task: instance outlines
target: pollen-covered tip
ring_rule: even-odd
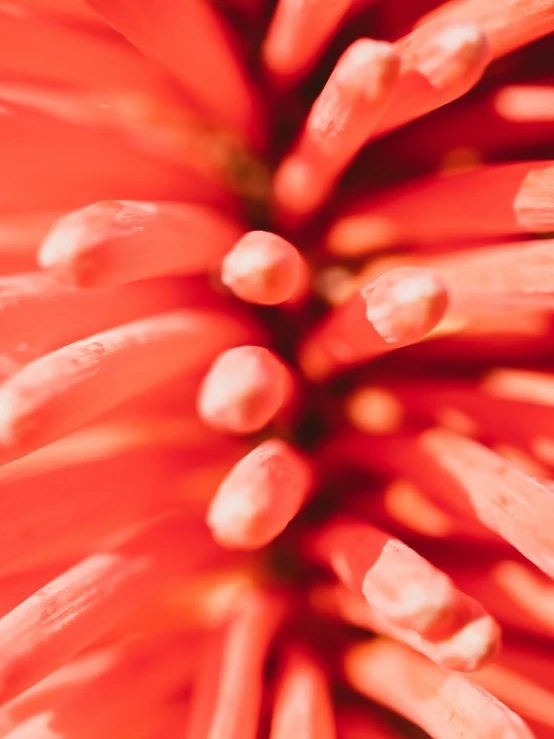
[[[444,622],[448,623],[456,609],[457,594],[447,576],[435,568],[423,558],[400,541],[391,538],[383,546],[375,562],[368,569],[363,579],[362,590],[367,602],[388,618],[392,623],[404,628],[409,628],[424,635],[445,629]]]
[[[388,344],[408,344],[418,341],[431,331],[443,317],[448,305],[448,294],[440,279],[431,270],[407,267],[389,270],[361,290],[365,303],[367,318],[377,332]]]
[[[235,465],[220,486],[211,504],[207,518],[207,522],[215,538],[222,546],[233,549],[257,549],[267,544],[279,535],[300,509],[312,485],[312,470],[307,461],[289,444],[279,439],[269,439],[258,446]]]
[[[307,268],[306,264],[296,247],[277,235],[263,231],[255,231],[247,234],[236,244],[223,261],[221,275],[222,282],[239,297],[248,302],[266,305],[276,305],[295,297],[301,289]]]
[[[114,239],[119,240],[143,231],[148,218],[148,209],[143,203],[141,207],[129,208],[125,202],[112,200],[97,203],[64,215],[55,222],[42,243],[38,256],[39,266],[49,271],[51,275],[63,282],[77,284],[81,286],[96,282],[95,273],[99,266],[98,246]]]
[[[262,347],[254,346],[242,346],[226,351],[216,359],[201,386],[197,402],[199,414],[208,425],[217,430],[235,434],[248,434],[259,430],[269,423],[286,401],[292,388],[292,377],[290,372],[274,353]]]

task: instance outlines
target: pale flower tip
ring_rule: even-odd
[[[219,487],[208,512],[207,521],[217,542],[226,548],[243,549],[257,549],[269,543],[283,531],[302,506],[313,483],[311,466],[292,446],[278,438],[272,438],[263,442],[244,457],[231,469]]]
[[[439,661],[441,665],[450,669],[463,672],[471,672],[481,669],[496,656],[500,649],[501,643],[501,630],[497,622],[489,616],[484,616],[469,623],[446,642],[444,648],[440,653]]]
[[[385,388],[370,386],[355,390],[347,399],[345,409],[347,417],[352,425],[367,434],[390,434],[398,432],[402,426],[405,416],[405,410],[399,398]]]
[[[392,87],[396,81],[400,71],[401,59],[393,44],[366,38],[362,38],[352,43],[344,53],[336,67],[335,79],[341,88],[351,88],[355,90],[361,90],[369,98],[379,97]]]
[[[303,279],[303,260],[297,249],[286,240],[274,234],[263,231],[254,231],[245,235],[224,258],[221,270],[221,281],[239,297],[248,302],[265,305],[277,305],[287,301],[296,294]]]
[[[424,635],[441,628],[443,624],[449,621],[453,614],[452,594],[448,589],[438,588],[430,588],[427,583],[414,580],[406,582],[389,594],[383,586],[383,579],[386,573],[377,576],[370,570],[366,575],[363,581],[362,590],[364,596],[369,605],[376,609],[392,623],[399,627],[411,630]],[[390,573],[391,580],[401,576],[391,568]]]
[[[41,268],[48,271],[57,281],[83,287],[94,284],[94,275],[98,259],[94,252],[97,246],[107,239],[138,227],[138,223],[132,219],[128,203],[113,200],[99,202],[67,214],[56,221],[45,238],[38,253],[38,263]]]
[[[287,44],[281,42],[279,38],[275,36],[270,36],[265,39],[261,49],[261,59],[263,64],[270,73],[277,77],[291,77],[297,70],[289,49]]]
[[[398,229],[393,220],[383,216],[362,213],[358,215],[344,216],[336,221],[330,228],[326,237],[326,245],[329,252],[338,256],[349,258],[353,258],[381,250],[390,249],[398,243]]]
[[[288,86],[295,83],[300,75],[305,71],[306,61],[299,52],[297,41],[294,37],[295,34],[290,22],[291,18],[286,19],[284,25],[275,13],[270,27],[263,41],[260,52],[261,61],[267,72],[277,84]],[[278,4],[279,9],[291,4],[289,0],[281,0]],[[290,15],[284,7],[285,14]]]
[[[40,432],[41,425],[38,419],[34,419],[26,414],[18,413],[18,408],[17,397],[13,395],[8,391],[4,390],[0,395],[0,459],[2,451],[7,452],[11,449],[23,449],[31,444],[36,434]]]
[[[366,308],[366,317],[376,331],[386,343],[403,345],[419,341],[433,329],[443,317],[448,305],[448,293],[439,278],[431,270],[406,267],[401,267],[386,272],[361,290]]]
[[[357,685],[359,673],[363,671],[364,666],[369,656],[374,649],[378,649],[381,639],[372,639],[351,644],[345,651],[343,658],[343,667],[346,677],[353,685]]]
[[[302,373],[307,379],[316,384],[325,382],[329,377],[331,372],[332,366],[326,353],[318,346],[317,342],[308,342],[300,348],[298,359],[298,364]]]
[[[400,73],[400,57],[392,44],[361,38],[352,44],[340,58],[306,119],[303,131],[292,150],[285,158],[275,175],[273,191],[276,204],[291,221],[300,220],[318,209],[333,191],[336,181],[368,139],[391,99]]]
[[[291,389],[292,380],[289,372],[273,353],[262,347],[250,346],[232,348],[218,357],[207,374],[201,386],[197,401],[197,406],[199,414],[206,424],[217,430],[235,434],[248,434],[260,430],[269,423],[286,401]]]
[[[224,496],[216,496],[212,502],[207,513],[206,522],[215,541],[223,548],[233,550],[254,550],[264,545],[253,538],[251,529],[256,516],[256,511],[249,500],[239,493],[234,494],[227,492]]]
[[[475,78],[481,75],[491,58],[491,53],[485,34],[476,26],[468,24],[448,26],[425,40],[417,51],[416,58],[417,69],[428,79],[432,86],[438,89],[447,89],[458,84],[464,84],[470,80],[472,84]]]
[[[292,154],[283,161],[276,172],[273,183],[273,195],[277,208],[296,217],[304,217],[311,213],[319,204],[322,196],[320,192],[321,186],[316,174],[307,161],[300,156]]]
[[[268,71],[282,81],[295,82],[311,68],[338,29],[344,17],[352,5],[353,0],[312,0],[300,3],[295,0],[279,0],[276,5],[269,29],[265,37],[262,48],[262,58]]]

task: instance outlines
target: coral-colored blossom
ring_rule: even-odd
[[[553,0],[0,0],[0,739],[404,739],[554,739],[554,128]]]

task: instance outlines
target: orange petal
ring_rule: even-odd
[[[120,201],[103,201],[64,216],[54,224],[42,245],[39,256],[39,264],[64,282],[87,287],[107,287],[166,274],[187,274],[212,271],[218,267],[225,253],[229,250],[241,233],[241,226],[205,207],[191,204]]]
[[[264,679],[263,670],[269,648],[284,615],[282,601],[270,595],[260,593],[242,598],[237,604],[238,612],[228,625],[207,638],[200,666],[193,689],[190,720],[186,735],[187,739],[208,739],[216,736],[220,739],[256,739]]]
[[[494,736],[500,739],[533,739],[533,734],[519,717],[491,695],[464,677],[438,666],[405,647],[385,640],[376,640],[353,647],[346,655],[345,667],[348,679],[354,687],[368,697],[381,703],[417,724],[434,739],[490,739]]]
[[[13,458],[20,456],[63,436],[118,404],[206,362],[224,346],[240,340],[244,328],[222,313],[183,310],[159,315],[124,325],[70,345],[31,362],[8,380],[0,389],[0,406],[4,409],[0,433],[5,452]]]
[[[56,669],[150,597],[163,582],[164,578],[178,570],[189,569],[206,555],[200,546],[204,532],[177,519],[166,519],[143,531],[114,551],[97,552],[58,577],[18,606],[0,620],[0,641],[2,645],[3,661],[0,669],[1,701],[6,701],[31,686]],[[185,541],[190,545],[186,552],[182,549]],[[193,536],[196,540],[195,547],[190,546]]]
[[[188,0],[186,6],[175,0],[159,0],[154,4],[148,0],[87,0],[89,5],[94,8],[146,55],[158,61],[182,83],[186,92],[195,100],[206,113],[216,121],[235,130],[248,139],[256,126],[257,104],[251,87],[228,39],[228,33],[219,16],[205,0]]]
[[[336,739],[336,735],[333,708],[328,682],[324,671],[312,657],[300,649],[291,649],[286,656],[278,682],[270,733],[270,739],[288,739],[293,736],[297,739]]]

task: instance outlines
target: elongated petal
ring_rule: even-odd
[[[338,611],[337,615],[348,623],[392,638],[409,646],[443,667],[463,672],[473,672],[481,668],[496,656],[500,642],[500,630],[495,621],[489,616],[484,616],[481,608],[475,600],[474,619],[469,618],[465,625],[442,638],[426,639],[416,632],[407,628],[400,627],[392,622],[354,593],[339,586],[318,596],[321,600],[324,596],[326,604],[331,607],[332,612]]]
[[[121,657],[121,651],[113,648],[93,649],[71,660],[39,682],[3,705],[0,711],[0,731],[6,733],[33,715],[47,712],[52,706],[53,702],[67,691],[68,696],[73,689],[79,690],[82,684],[88,684],[116,665]]]
[[[401,735],[383,723],[369,712],[359,709],[347,709],[338,712],[337,722],[340,739],[367,739],[368,736],[374,739],[400,739]]]
[[[550,459],[548,441],[554,421],[553,401],[554,379],[550,373],[525,371],[505,368],[500,368],[487,373],[482,381],[451,380],[391,382],[385,385],[360,388],[350,397],[349,412],[352,423],[366,433],[376,434],[397,431],[411,419],[425,419],[450,430],[475,438],[485,435],[496,443],[511,444],[523,451],[532,453],[539,460],[548,463]],[[384,409],[393,408],[387,419],[391,427],[380,426],[379,401]],[[536,461],[533,476],[546,478],[549,473]],[[512,422],[517,416],[517,423]]]
[[[24,11],[10,13],[8,8],[0,11],[0,32],[3,42],[0,51],[0,69],[6,74],[14,74],[23,78],[38,78],[48,82],[68,84],[99,89],[118,89],[164,91],[168,86],[154,65],[117,39],[103,34],[94,34],[58,23],[33,17]]]
[[[206,0],[188,0],[187,5],[171,0],[158,0],[154,3],[149,0],[88,0],[89,5],[95,9],[148,56],[162,63],[183,85],[185,89],[211,117],[245,136],[253,130],[256,105],[252,91],[239,62],[232,49],[221,21]]]
[[[533,739],[533,734],[519,717],[491,695],[474,684],[466,678],[438,666],[401,645],[382,640],[376,640],[368,644],[361,644],[351,649],[346,658],[346,670],[348,678],[355,688],[367,696],[400,713],[420,726],[434,739],[490,739],[494,736],[500,739]]]
[[[554,226],[551,182],[554,175],[554,169],[549,161],[535,161],[483,166],[473,171],[447,177],[432,176],[369,199],[366,206],[361,202],[350,215],[363,216],[363,227],[367,246],[374,238],[379,247],[409,242],[422,246],[450,239],[459,240],[480,237],[501,237],[508,234],[551,231]]]
[[[430,261],[448,288],[454,308],[471,315],[472,306],[478,294],[481,308],[483,304],[533,308],[547,308],[554,303],[554,269],[550,266],[554,261],[554,241],[548,239],[540,242],[518,242],[467,251],[459,251]]]
[[[183,282],[164,280],[151,280],[105,290],[83,291],[66,286],[39,272],[18,273],[0,277],[0,349],[21,363],[54,349],[117,325],[179,307],[185,303],[191,306],[209,306],[214,304],[214,294],[209,292],[206,285],[191,278]]]
[[[340,23],[352,4],[352,0],[318,0],[314,2],[298,4],[291,0],[279,0],[270,28],[264,41],[263,52],[264,61],[271,71],[280,75],[293,75],[304,72],[321,51],[328,39],[337,29]]]
[[[195,651],[194,638],[180,635],[155,641],[145,646],[131,647],[116,656],[113,665],[98,674],[92,674],[90,679],[73,686],[68,686],[68,690],[57,695],[42,715],[44,731],[39,735],[45,739],[55,739],[60,731],[79,739],[94,739],[105,732],[116,731],[119,736],[147,736],[149,727],[154,726],[163,700],[170,698],[173,692],[182,688],[190,681],[194,667]],[[35,715],[17,725],[6,737],[16,737],[33,736],[38,720]]]
[[[421,445],[432,457],[439,467],[447,472],[466,494],[478,518],[487,526],[498,533],[549,575],[554,575],[554,564],[549,522],[554,520],[554,493],[552,489],[527,475],[498,455],[476,442],[443,430],[431,430],[423,435]]]
[[[92,11],[87,6],[85,0],[21,0],[20,4],[31,9],[62,16],[97,25],[101,23],[101,19]]]
[[[263,687],[263,669],[269,648],[284,615],[283,604],[279,599],[265,593],[257,593],[237,603],[238,612],[229,624],[208,637],[201,658],[201,668],[197,675],[193,690],[190,719],[186,739],[207,739],[216,735],[220,739],[256,739]]]
[[[278,685],[271,724],[270,739],[287,739],[293,736],[299,739],[336,739],[335,725],[329,688],[325,673],[313,658],[299,650],[294,650],[287,654]]]
[[[1,515],[0,575],[29,569],[85,555],[94,549],[98,543],[120,529],[146,520],[177,502],[177,455],[144,449],[102,460],[68,466],[2,482]],[[216,453],[215,449],[205,454],[206,458]],[[117,480],[117,490],[113,489],[113,480]],[[183,459],[182,472],[188,467]],[[195,453],[199,458],[202,453],[198,448]]]
[[[504,55],[525,44],[550,33],[554,30],[554,11],[549,0],[492,0],[484,4],[478,0],[451,0],[441,5],[434,11],[420,19],[419,24],[424,24],[441,19],[454,21],[475,23],[487,36],[495,57]]]
[[[55,223],[42,245],[39,257],[40,265],[62,281],[87,287],[107,287],[165,274],[185,274],[216,270],[224,254],[229,250],[241,233],[239,225],[202,206],[173,203],[160,203],[117,201],[104,201],[67,215]]]
[[[221,348],[243,335],[243,328],[220,313],[182,310],[159,315],[119,327],[70,345],[38,359],[24,367],[0,388],[0,405],[3,409],[0,435],[6,455],[19,456],[59,438],[120,403],[205,362]]]
[[[198,546],[203,537],[196,528],[196,551],[190,546],[193,530],[176,519],[161,522],[140,533],[117,550],[97,553],[82,561],[40,590],[0,620],[0,640],[4,657],[0,671],[1,697],[3,702],[31,686],[56,669],[148,598],[163,583],[163,578],[181,569],[190,569],[204,554]]]
[[[478,82],[491,58],[490,49],[486,36],[472,23],[443,22],[422,27],[413,31],[394,45],[401,60],[401,71],[391,103],[379,121],[374,131],[374,136],[381,135],[449,103],[464,94]]]
[[[128,199],[147,200],[174,200],[184,197],[191,201],[222,204],[230,200],[220,184],[208,183],[194,170],[179,163],[137,146],[125,128],[87,125],[53,116],[50,111],[7,102],[4,107],[11,113],[0,118],[0,152],[3,163],[3,178],[0,188],[0,208],[5,211],[20,212],[36,208],[42,210],[56,209],[69,210],[82,207],[97,200],[119,198],[123,191]]]
[[[450,578],[406,545],[385,532],[359,521],[353,520],[328,524],[314,539],[313,544],[315,555],[332,568],[343,583],[357,594],[363,594],[367,602],[376,612],[376,621],[406,634],[413,646],[423,641],[445,641],[456,636],[463,642],[462,632],[467,629],[479,632],[481,625],[475,623],[483,619],[482,633],[486,642],[481,648],[484,658],[493,652],[498,640],[498,634],[492,621],[478,603],[456,589]]]
[[[533,634],[551,640],[554,633],[552,618],[554,611],[554,590],[551,579],[546,576],[529,563],[503,558],[481,566],[463,569],[453,567],[450,572],[459,584],[487,607],[500,622],[518,631]]]
[[[553,695],[553,686],[549,669],[551,658],[551,649],[534,650],[530,648],[524,648],[516,643],[505,648],[497,664],[488,666],[474,675],[475,681],[496,695],[509,706],[530,721],[535,721],[551,730],[554,726]]]

